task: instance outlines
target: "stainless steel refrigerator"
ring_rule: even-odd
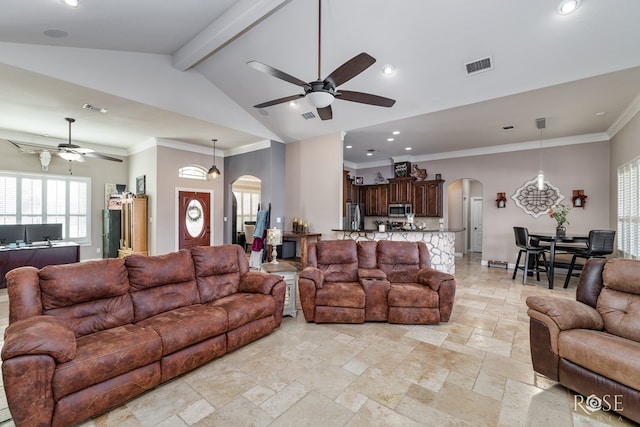
[[[353,231],[364,230],[364,205],[359,203],[346,203],[344,222],[344,229]]]

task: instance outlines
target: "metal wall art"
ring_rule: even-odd
[[[533,179],[524,183],[511,197],[514,201],[516,205],[526,213],[536,218],[547,213],[548,209],[564,200],[565,198],[556,187],[547,181],[544,181],[544,186],[542,190],[537,189],[537,177],[534,177]]]

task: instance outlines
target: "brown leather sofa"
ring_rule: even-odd
[[[580,277],[575,300],[562,297],[546,296],[529,296],[526,301],[530,318],[530,341],[533,369],[583,396],[575,396],[575,410],[587,415],[599,408],[603,411],[614,411],[640,424],[640,260],[613,259],[594,259],[587,260]]]
[[[2,370],[7,401],[15,426],[68,426],[102,412],[179,375],[268,334],[281,324],[286,285],[280,276],[250,271],[243,248],[236,244],[208,247],[199,247],[159,256],[132,255],[124,259],[109,259],[45,267],[39,270],[33,267],[21,267],[7,273],[10,316],[2,352]]]
[[[367,321],[387,321],[391,323],[414,324],[435,324],[449,321],[453,306],[456,284],[454,276],[431,268],[429,252],[424,242],[384,241],[323,240],[309,244],[308,251],[308,265],[299,275],[298,282],[301,305],[307,322],[360,323]]]

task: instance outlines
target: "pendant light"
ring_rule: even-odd
[[[540,135],[539,146],[539,172],[537,178],[537,189],[541,192],[544,188],[544,174],[542,168],[542,131],[546,126],[546,118],[536,118],[536,126],[539,130]]]
[[[217,140],[218,139],[212,139],[213,143],[213,164],[209,170],[208,173],[209,176],[214,179],[218,177],[221,174],[220,171],[215,164],[215,148]]]

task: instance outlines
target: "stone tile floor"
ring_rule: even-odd
[[[511,281],[512,271],[496,268],[481,267],[479,254],[456,259],[457,290],[455,307],[450,322],[433,326],[411,326],[371,323],[356,325],[306,323],[300,310],[297,318],[285,317],[281,327],[270,335],[186,374],[81,425],[85,427],[192,426],[363,426],[620,426],[634,424],[616,414],[602,411],[591,412],[574,406],[574,394],[554,382],[534,373],[531,366],[525,298],[530,295],[574,296],[577,279],[572,279],[569,289],[548,290],[545,281],[529,280],[526,286],[521,285],[521,276]],[[0,329],[8,324],[8,304],[6,290],[0,290]],[[13,426],[2,389],[0,396],[0,426]]]

